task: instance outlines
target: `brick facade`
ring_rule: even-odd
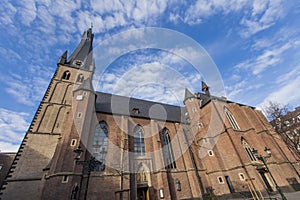
[[[246,148],[256,148],[260,154],[266,156],[264,149],[267,145],[272,151],[272,155],[267,162],[270,171],[273,175],[278,185],[286,191],[292,191],[298,189],[300,167],[298,161],[274,131],[261,112],[251,107],[228,101],[224,98],[212,97],[209,93],[189,96],[184,101],[185,106],[181,108],[159,103],[133,99],[134,109],[128,109],[131,105],[120,104],[125,97],[111,96],[116,98],[121,109],[114,111],[103,107],[108,101],[97,101],[102,98],[108,98],[107,94],[95,92],[91,86],[92,71],[71,66],[60,59],[57,70],[23,141],[12,166],[10,175],[6,180],[7,186],[2,192],[1,199],[82,199],[119,199],[152,199],[201,199],[210,198],[214,195],[221,196],[244,196],[259,195],[276,190],[275,184],[262,162],[255,158]],[[105,162],[105,170],[100,171],[88,170],[81,164],[91,160],[95,146],[94,141],[95,128],[99,122],[106,122],[108,135],[107,144]],[[142,126],[144,141],[139,145],[144,145],[146,153],[136,154],[136,137],[133,132],[137,126]],[[167,113],[166,119],[148,116],[149,110],[144,111],[147,106],[151,109],[156,106]],[[75,155],[74,151],[79,145],[83,151],[78,163],[74,159]],[[85,81],[81,82],[77,78],[79,74],[83,75]],[[67,70],[70,74],[68,78],[64,80],[64,74]],[[121,113],[122,108],[127,108],[128,113]],[[168,130],[168,136],[163,137],[164,130]]]

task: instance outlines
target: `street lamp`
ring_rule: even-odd
[[[83,151],[79,145],[73,152],[77,154],[76,155],[74,159],[75,160],[77,165],[83,165],[83,168],[87,170],[88,173],[86,187],[85,186],[84,200],[86,200],[87,196],[89,181],[90,175],[92,170],[93,172],[94,170],[97,166],[102,164],[101,162],[95,159],[95,157],[91,156],[89,160],[83,161],[79,161],[81,154]]]
[[[255,157],[259,160],[263,162],[263,163],[270,175],[275,185],[277,190],[281,196],[282,200],[287,200],[287,199],[284,195],[280,188],[277,184],[272,174],[267,165],[267,161],[271,156],[271,152],[270,148],[266,147],[265,147],[264,151],[269,155],[266,156],[258,155],[258,151],[257,150],[253,148],[252,152]]]

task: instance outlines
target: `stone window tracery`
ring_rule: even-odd
[[[145,150],[144,133],[143,128],[139,125],[137,125],[134,129],[134,151],[135,155],[140,156],[144,156],[145,154]]]
[[[107,153],[108,143],[108,128],[105,122],[102,121],[96,126],[94,138],[93,143],[93,147],[92,145],[93,150],[92,154],[95,158],[96,160],[100,161],[101,164],[96,166],[95,171],[100,171],[100,172],[105,170],[106,157]]]
[[[251,146],[248,144],[244,138],[242,138],[242,144],[247,154],[251,161],[256,161],[256,158],[253,153],[252,150]]]
[[[166,168],[168,169],[172,169],[176,168],[176,164],[174,155],[171,141],[168,129],[166,128],[165,127],[162,131],[161,135],[162,143],[163,152],[165,160]]]
[[[240,130],[240,128],[234,117],[228,109],[227,107],[224,107],[225,112],[226,116],[228,119],[231,125],[234,130]]]

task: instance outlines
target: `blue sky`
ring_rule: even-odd
[[[300,84],[300,28],[299,24],[300,12],[300,1],[288,0],[195,0],[188,1],[176,0],[171,1],[159,0],[149,0],[145,1],[133,0],[32,0],[21,1],[3,0],[0,3],[0,117],[0,151],[16,151],[42,98],[50,80],[56,68],[56,63],[60,55],[66,50],[71,53],[78,44],[84,31],[93,23],[93,30],[96,44],[116,34],[133,28],[150,27],[159,27],[177,31],[193,39],[203,47],[214,61],[222,77],[227,98],[234,101],[253,106],[260,107],[270,100],[284,104],[288,103],[293,107],[299,106],[300,94],[299,90]],[[170,103],[179,104],[184,93],[182,88],[187,85],[194,92],[200,91],[200,81],[206,78],[198,74],[192,75],[193,70],[189,63],[165,51],[146,49],[123,55],[113,62],[98,85],[97,90],[101,91],[118,93],[123,95],[135,93],[137,97]],[[124,93],[115,89],[116,80],[126,80],[129,91]],[[169,75],[167,70],[162,69],[170,69],[177,72],[178,77]],[[137,76],[141,82],[140,88],[133,81]],[[163,84],[150,84],[158,80],[164,80]],[[160,70],[165,73],[155,73]]]

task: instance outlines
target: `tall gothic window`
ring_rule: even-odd
[[[62,76],[62,79],[69,80],[71,73],[69,71],[65,71]]]
[[[169,132],[167,128],[164,128],[162,131],[161,136],[163,152],[166,166],[167,169],[172,169],[176,168],[176,164],[174,155],[172,146],[170,137]]]
[[[77,78],[77,82],[83,82],[84,78],[83,74],[79,74]]]
[[[243,147],[247,153],[247,154],[251,161],[256,161],[256,158],[252,151],[252,149],[250,145],[248,144],[244,138],[243,137],[241,141],[243,146]]]
[[[134,151],[135,155],[141,156],[145,155],[145,150],[144,133],[143,128],[139,125],[137,125],[134,129]]]
[[[97,166],[96,165],[95,171],[104,171],[105,169],[106,157],[107,153],[108,141],[108,128],[105,122],[101,122],[96,126],[95,133],[93,143],[93,151],[92,155],[96,158],[96,160],[100,161],[101,164]]]
[[[229,110],[225,107],[224,106],[225,113],[231,125],[234,130],[240,130],[240,128],[235,119]]]

